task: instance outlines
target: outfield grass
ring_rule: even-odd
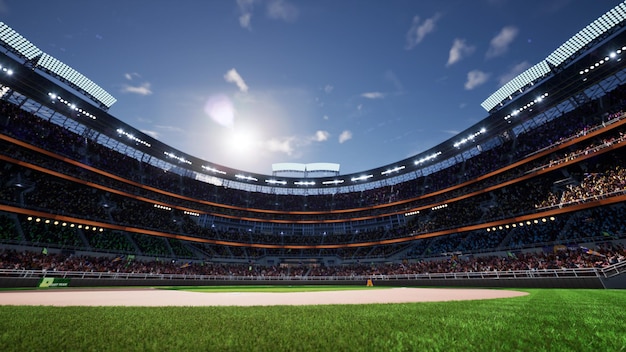
[[[37,350],[70,351],[621,351],[626,350],[626,290],[543,289],[525,289],[530,295],[507,299],[426,303],[311,306],[229,307],[26,307],[0,306],[0,351],[33,351]]]

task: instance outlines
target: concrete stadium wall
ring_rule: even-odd
[[[603,278],[602,281],[605,288],[610,289],[626,289],[626,273],[625,273],[609,278]]]

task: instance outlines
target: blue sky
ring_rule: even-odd
[[[314,0],[226,0],[196,1],[132,0],[80,1],[0,0],[0,19],[44,51],[81,72],[118,99],[108,112],[121,120],[186,153],[219,164],[252,172],[270,174],[272,163],[340,163],[342,174],[362,171],[397,161],[425,151],[488,116],[480,104],[501,85],[541,60],[578,31],[616,5],[619,0]]]

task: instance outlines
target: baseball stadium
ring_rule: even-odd
[[[626,2],[622,2],[570,37],[542,59],[479,102],[485,112],[484,118],[451,138],[416,155],[358,173],[342,174],[338,163],[276,163],[269,174],[251,172],[204,160],[173,147],[108,113],[116,98],[82,73],[45,52],[4,22],[0,22],[0,318],[0,348],[5,351],[54,350],[229,351],[423,351],[458,350],[623,351],[626,347],[623,325],[626,315],[626,104]]]

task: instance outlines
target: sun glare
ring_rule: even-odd
[[[206,114],[215,122],[225,127],[233,127],[235,119],[235,110],[232,101],[227,96],[223,95],[218,95],[210,98],[206,103],[204,109]]]
[[[232,132],[228,138],[228,144],[233,151],[241,153],[244,152],[252,152],[256,143],[256,139],[255,135],[252,131],[248,130],[241,130],[233,129]]]

